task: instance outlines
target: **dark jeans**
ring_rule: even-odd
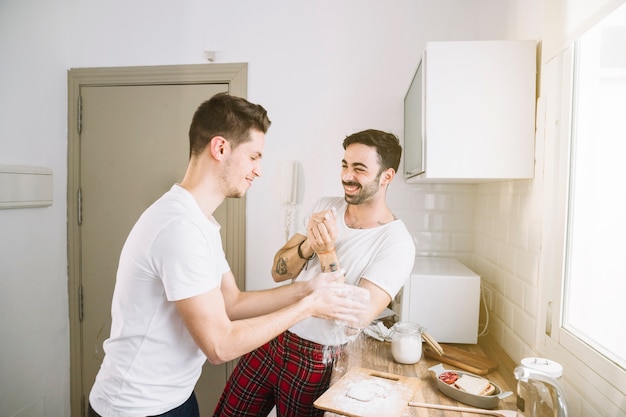
[[[174,409],[164,413],[157,416],[151,416],[154,417],[199,417],[199,410],[197,401],[194,392],[192,392],[191,397],[182,404]],[[95,412],[89,403],[88,413],[88,417],[102,417]]]

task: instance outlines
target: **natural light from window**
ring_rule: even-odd
[[[574,95],[570,176],[569,207],[565,287],[563,297],[563,328],[614,363],[626,369],[626,341],[624,324],[626,299],[626,186],[623,181],[626,174],[626,6],[622,6],[581,37],[575,46]]]

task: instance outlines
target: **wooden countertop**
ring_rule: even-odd
[[[458,402],[445,395],[438,390],[434,374],[427,369],[442,362],[423,356],[419,362],[413,365],[405,365],[397,363],[393,360],[391,353],[391,343],[374,340],[368,336],[361,334],[358,339],[349,344],[336,363],[331,381],[331,385],[344,375],[348,369],[359,367],[405,376],[419,378],[420,386],[412,401],[466,407],[471,406]],[[456,344],[450,345],[473,353],[480,354],[498,363],[498,368],[484,376],[499,385],[503,391],[512,391],[513,394],[501,400],[498,409],[516,410],[516,381],[513,374],[513,370],[516,365],[489,336],[481,337],[477,345]],[[479,414],[407,406],[401,417],[473,417]],[[324,417],[334,417],[340,415],[330,412],[326,412]],[[445,369],[459,369],[453,366],[443,363]]]

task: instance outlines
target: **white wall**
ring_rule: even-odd
[[[319,195],[338,194],[342,139],[354,131],[366,128],[389,130],[402,136],[402,100],[426,40],[536,38],[542,0],[397,0],[391,3],[374,0],[318,0],[306,3],[287,0],[243,1],[212,0],[160,1],[1,0],[0,13],[0,164],[40,165],[54,169],[54,204],[47,208],[0,211],[0,416],[69,416],[69,349],[66,235],[67,94],[66,70],[79,67],[189,64],[205,63],[204,50],[217,50],[216,62],[249,62],[249,99],[265,105],[273,122],[266,145],[263,175],[248,193],[247,272],[249,289],[272,286],[269,271],[274,251],[284,243],[283,220],[277,190],[280,161],[291,159],[300,161],[303,174],[299,211],[305,210]],[[398,180],[392,186],[389,203],[416,236],[420,253],[458,255],[465,258],[473,251],[469,216],[473,215],[473,186],[408,186]]]
[[[55,0],[42,2],[28,1],[0,1],[0,164],[45,166],[53,170],[53,203],[51,207],[0,211],[0,416],[69,416],[69,333],[67,285],[66,224],[66,206],[65,202],[67,138],[66,133],[66,72],[68,61],[68,5],[66,1]]]
[[[522,358],[536,356],[545,325],[540,318],[542,292],[551,281],[561,279],[557,276],[541,276],[540,259],[542,255],[542,242],[549,241],[544,238],[559,232],[557,228],[541,228],[547,222],[542,216],[552,208],[543,208],[551,201],[544,201],[544,196],[554,193],[549,184],[555,180],[549,176],[556,171],[552,168],[557,161],[549,160],[556,156],[549,150],[557,139],[549,134],[555,131],[555,127],[543,126],[542,120],[546,120],[545,108],[538,111],[538,129],[535,148],[535,179],[528,181],[507,181],[477,186],[474,216],[475,246],[470,267],[481,275],[484,287],[490,289],[494,299],[489,331],[517,364]],[[612,10],[624,3],[624,0],[600,0],[593,2],[582,2],[575,0],[546,0],[545,5],[545,22],[543,32],[542,69],[546,68],[546,63],[584,31]],[[568,376],[577,374],[579,370],[557,358],[552,358],[564,363],[564,384],[571,416],[597,417],[609,415],[610,394],[599,389],[590,390],[584,386],[576,386]],[[539,87],[543,101],[557,103],[554,95],[556,83],[560,82],[560,74],[547,76],[547,71],[543,71]]]

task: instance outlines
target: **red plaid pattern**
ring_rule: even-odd
[[[334,360],[341,352],[341,347],[331,348],[305,340],[287,331],[268,343],[242,357],[230,377],[214,413],[214,417],[222,417],[267,416],[275,404],[278,417],[290,417],[323,416],[324,412],[313,407],[313,402],[328,389]]]

